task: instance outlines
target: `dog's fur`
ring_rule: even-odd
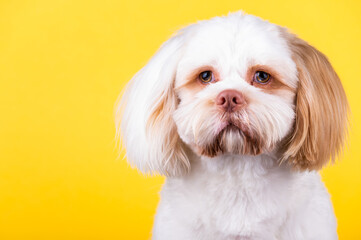
[[[135,75],[129,84],[117,109],[117,131],[121,133],[128,160],[144,173],[159,173],[167,176],[162,192],[153,230],[153,239],[280,239],[285,240],[300,239],[337,239],[336,222],[330,198],[317,171],[329,161],[333,161],[343,145],[347,126],[348,103],[340,80],[325,56],[316,49],[283,28],[256,17],[239,12],[197,23],[184,28],[166,42],[144,68]],[[242,105],[235,111],[226,111],[217,105],[216,100],[220,93],[230,89],[237,91],[243,99]],[[253,79],[256,71],[263,71],[272,75],[269,83],[261,84]],[[212,71],[214,78],[209,84],[200,81],[200,72]]]

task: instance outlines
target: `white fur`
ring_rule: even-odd
[[[294,109],[295,90],[282,90],[269,93],[249,84],[246,80],[247,69],[254,65],[266,65],[276,70],[282,79],[290,89],[297,89],[297,70],[287,43],[278,30],[277,26],[250,15],[235,13],[224,17],[203,21],[185,28],[166,42],[148,64],[136,74],[130,83],[119,107],[117,117],[117,128],[121,132],[128,160],[144,173],[159,173],[168,175],[162,191],[153,231],[153,238],[162,240],[183,239],[275,239],[281,240],[330,239],[337,239],[336,222],[329,196],[317,172],[299,172],[292,170],[290,166],[279,161],[278,150],[282,141],[291,131],[295,116]],[[248,107],[238,113],[237,119],[243,122],[264,140],[263,153],[255,156],[234,154],[233,149],[244,144],[244,140],[232,134],[227,135],[226,152],[212,158],[200,154],[198,150],[214,140],[215,136],[227,125],[214,105],[214,100],[219,93],[227,89],[233,89],[242,93],[248,101]],[[220,76],[220,81],[212,83],[195,93],[182,88],[191,71],[204,66],[209,66],[217,70]],[[167,123],[158,125],[154,131],[148,121],[151,114],[170,91],[174,91],[178,102],[169,108]],[[169,139],[176,136],[181,150],[169,149]]]
[[[180,178],[167,178],[161,193],[161,201],[158,207],[153,233],[153,239],[250,239],[254,240],[259,239],[306,240],[337,239],[335,218],[329,196],[318,174],[314,172],[294,173],[284,166],[280,167],[271,157],[259,156],[255,157],[243,156],[223,156],[219,158],[209,159],[195,157],[190,174]]]

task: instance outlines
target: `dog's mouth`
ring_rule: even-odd
[[[253,132],[251,130],[249,123],[244,123],[240,121],[234,121],[233,119],[229,119],[224,125],[223,123],[224,127],[219,131],[218,135],[220,134],[224,131],[229,132],[237,132],[244,135],[248,138],[252,139],[254,136]]]
[[[262,151],[263,143],[261,139],[257,133],[253,131],[248,122],[239,121],[229,118],[228,121],[222,123],[215,136],[213,141],[200,148],[200,154],[210,157],[214,157],[219,155],[228,153],[232,154],[247,155],[259,155]]]

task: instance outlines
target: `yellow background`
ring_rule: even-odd
[[[74,0],[12,1],[0,0],[0,239],[145,239],[149,237],[156,206],[159,199],[158,194],[164,179],[160,177],[145,177],[129,167],[124,160],[116,160],[113,117],[114,102],[127,81],[142,67],[162,43],[179,27],[203,19],[241,9],[289,28],[311,43],[327,55],[342,79],[352,109],[352,129],[348,148],[339,163],[323,170],[322,175],[331,195],[338,221],[340,239],[361,239],[360,217],[361,213],[361,98],[361,1],[300,1],[238,0],[176,1],[162,0],[78,1]]]

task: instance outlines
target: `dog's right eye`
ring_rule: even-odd
[[[199,74],[199,79],[204,83],[209,83],[213,81],[214,80],[214,76],[212,72],[213,71],[204,71]]]

